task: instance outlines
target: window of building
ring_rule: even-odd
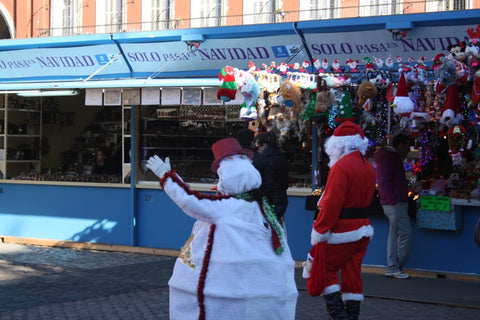
[[[276,19],[278,19],[277,15],[275,14],[277,10],[282,8],[282,1],[276,0],[255,0],[251,1],[244,1],[243,4],[244,19],[243,23],[246,24],[272,23],[277,22]]]
[[[339,18],[339,10],[340,5],[338,0],[327,0],[329,1],[321,0],[311,0],[307,1],[301,1],[299,9],[300,11],[300,20],[309,20],[324,19]]]
[[[426,4],[426,12],[448,11],[455,10],[463,10],[472,9],[472,0],[435,0],[433,1],[427,1]]]
[[[51,27],[50,36],[58,36],[73,35],[81,33],[82,17],[82,0],[53,0],[51,6]]]
[[[392,0],[394,1],[386,0],[359,0],[359,16],[377,16],[397,14],[402,13],[403,0]]]
[[[220,26],[222,23],[222,18],[225,14],[225,8],[224,1],[216,0],[200,0],[196,1],[191,1],[191,27],[195,28],[200,27],[205,27]]]
[[[143,22],[142,30],[163,30],[168,29],[171,22],[171,20],[174,16],[174,0],[142,0],[142,24]]]
[[[96,33],[103,33],[118,32],[123,30],[125,28],[123,26],[126,21],[126,0],[97,0],[96,5]]]

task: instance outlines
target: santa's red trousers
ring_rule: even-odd
[[[326,272],[324,280],[325,280],[325,287],[331,286],[339,283],[338,271],[341,271],[341,281],[340,286],[341,292],[345,293],[362,294],[363,290],[363,283],[361,277],[361,267],[370,239],[365,237],[355,242],[336,244],[327,244],[325,251],[325,256]]]

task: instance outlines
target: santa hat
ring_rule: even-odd
[[[393,103],[392,107],[394,108],[394,112],[400,115],[409,115],[414,109],[414,104],[410,97],[408,96],[407,87],[403,72],[402,71],[399,81],[397,85],[397,89],[395,97]]]
[[[360,151],[364,156],[368,146],[369,142],[368,138],[366,138],[362,129],[360,126],[350,121],[346,121],[342,124],[336,128],[332,136],[326,141],[325,146],[325,150],[328,155],[337,153],[336,150],[340,150],[345,155],[354,151]]]
[[[447,90],[444,108],[441,116],[440,123],[444,124],[450,127],[455,124],[459,123],[459,122],[463,116],[460,114],[461,108],[461,102],[459,96],[457,85],[450,85]]]
[[[217,93],[217,99],[227,102],[235,99],[237,89],[237,85],[235,79],[234,73],[234,69],[230,66],[225,66],[227,67],[222,68],[219,74],[219,80],[224,80],[220,87]]]
[[[355,120],[355,118],[353,115],[352,109],[352,105],[350,97],[348,90],[345,90],[343,93],[342,99],[338,107],[338,112],[337,116],[335,120],[337,122],[342,122],[350,120]]]

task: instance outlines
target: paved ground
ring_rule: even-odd
[[[168,320],[168,281],[175,258],[155,255],[78,250],[5,243],[0,243],[0,320],[13,319],[51,320],[62,319],[96,320],[145,319]],[[385,280],[381,275],[365,274],[365,297],[362,307],[360,319],[416,320],[425,319],[480,319],[480,284],[476,283],[438,279]],[[304,281],[298,278],[297,283],[299,290],[296,320],[327,319],[324,304],[320,297],[312,298],[304,289]],[[421,301],[426,301],[430,297],[431,303],[414,302],[415,296]],[[459,300],[453,297],[465,296]]]

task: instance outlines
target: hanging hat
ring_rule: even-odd
[[[243,149],[235,138],[225,138],[215,142],[212,146],[212,151],[215,159],[211,166],[211,170],[216,173],[219,166],[219,164],[225,157],[235,155],[246,155],[251,159],[253,156],[253,151],[247,149]]]
[[[450,85],[447,90],[447,92],[444,107],[441,118],[439,122],[448,126],[449,127],[460,122],[463,117],[460,112],[461,110],[461,102],[459,96],[457,85]]]
[[[352,105],[350,97],[350,96],[347,89],[343,93],[342,99],[339,105],[338,106],[338,112],[335,121],[338,122],[343,122],[349,120],[355,120],[355,118],[353,115],[352,109]]]
[[[396,94],[394,99],[392,107],[394,108],[394,112],[400,115],[409,115],[414,109],[414,104],[410,97],[408,96],[407,87],[403,72],[402,72],[398,83],[397,88]]]
[[[237,85],[235,79],[234,73],[234,69],[230,66],[225,66],[227,67],[222,68],[219,74],[219,80],[224,80],[220,87],[217,93],[217,98],[226,102],[230,101],[235,99],[237,89]]]

